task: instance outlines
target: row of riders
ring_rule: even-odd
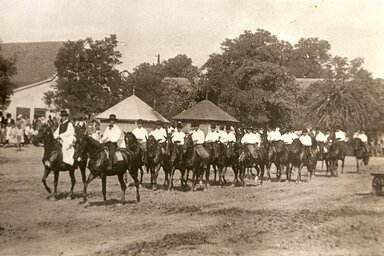
[[[117,175],[123,192],[121,200],[125,201],[126,181],[125,176],[127,171],[134,181],[136,189],[136,200],[140,201],[139,189],[143,176],[143,166],[151,175],[151,185],[153,189],[157,189],[157,178],[161,167],[165,173],[165,179],[164,184],[170,189],[174,188],[173,178],[176,170],[181,172],[181,187],[186,188],[190,170],[192,173],[192,191],[194,191],[198,182],[202,185],[205,176],[204,190],[208,187],[211,167],[213,167],[215,183],[218,172],[220,186],[226,183],[225,176],[228,166],[234,171],[234,184],[241,183],[244,187],[246,171],[252,173],[252,167],[257,171],[255,179],[256,183],[262,184],[265,170],[267,170],[267,180],[271,179],[271,167],[273,163],[276,167],[276,175],[279,182],[285,170],[287,181],[291,179],[292,171],[295,167],[298,171],[296,183],[301,181],[301,169],[306,165],[311,179],[315,171],[317,161],[325,161],[327,168],[327,173],[337,176],[338,160],[342,161],[341,173],[343,172],[346,149],[346,134],[338,128],[335,133],[316,131],[288,132],[282,131],[278,128],[269,132],[250,127],[244,131],[234,129],[230,126],[220,126],[218,131],[215,125],[211,125],[211,130],[206,136],[197,123],[191,123],[192,132],[184,134],[182,124],[178,123],[175,130],[167,131],[163,128],[161,122],[156,122],[156,127],[149,135],[143,125],[143,121],[138,119],[137,126],[132,132],[125,133],[118,127],[116,115],[111,114],[109,118],[109,124],[99,142],[90,136],[80,127],[74,127],[68,119],[69,110],[60,110],[61,122],[55,131],[48,123],[41,127],[34,143],[43,142],[44,146],[43,164],[45,169],[42,181],[47,191],[51,194],[51,190],[45,181],[51,171],[54,175],[54,191],[51,198],[55,199],[57,195],[57,185],[60,171],[68,171],[71,179],[71,187],[68,198],[74,198],[73,190],[76,182],[74,172],[76,168],[80,168],[84,189],[84,201],[88,204],[87,193],[87,185],[96,178],[100,178],[102,182],[102,191],[104,202],[106,201],[106,180],[107,176]],[[360,159],[368,159],[369,151],[366,145],[367,139],[365,133],[354,133],[353,142],[356,157]],[[86,178],[86,166],[91,171]],[[141,176],[139,180],[139,169]]]

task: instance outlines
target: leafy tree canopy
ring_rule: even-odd
[[[9,99],[9,98],[13,93],[14,86],[12,82],[11,81],[12,76],[16,74],[17,72],[15,64],[15,59],[6,59],[1,53],[1,43],[0,45],[0,103],[3,107],[6,104]]]

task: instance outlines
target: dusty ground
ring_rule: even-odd
[[[79,172],[77,172],[76,200],[65,200],[69,187],[69,178],[67,173],[61,173],[59,184],[60,200],[53,202],[46,199],[48,195],[41,182],[42,170],[40,159],[42,155],[42,148],[28,147],[17,153],[14,148],[0,149],[0,255],[184,255],[384,255],[384,197],[372,197],[370,187],[372,178],[368,170],[384,168],[384,158],[373,158],[368,166],[359,174],[355,174],[354,159],[348,157],[344,176],[336,178],[325,177],[323,172],[319,171],[313,181],[299,184],[270,182],[262,186],[232,187],[210,187],[207,192],[169,192],[161,189],[154,192],[146,188],[141,188],[141,203],[135,204],[133,187],[128,187],[127,204],[121,206],[117,201],[121,194],[116,176],[109,178],[107,186],[108,205],[103,206],[100,180],[95,180],[89,187],[91,207],[85,209],[81,197],[82,186]],[[53,176],[49,176],[49,183],[52,187]],[[149,182],[149,176],[145,175],[145,182]],[[232,179],[231,171],[228,176]],[[250,185],[254,182],[249,180]]]

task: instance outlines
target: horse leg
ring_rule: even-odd
[[[86,181],[84,185],[84,201],[86,208],[89,204],[87,197],[87,187],[91,181],[95,179],[97,177],[91,172],[90,172]]]
[[[204,189],[202,190],[206,191],[208,187],[209,179],[207,179],[205,180]],[[203,171],[200,171],[200,180],[203,181],[203,177],[204,169],[203,167]],[[206,167],[204,168],[208,168],[210,167]]]
[[[192,186],[192,192],[196,191],[195,190],[195,187],[197,183],[198,179],[198,177],[197,172],[196,174],[198,168],[196,167],[194,167],[193,170]]]
[[[356,156],[356,173],[360,172],[359,171],[359,160]]]
[[[160,164],[159,164],[155,166],[153,170],[153,182],[152,189],[155,190],[157,189],[157,179],[161,166]]]
[[[76,183],[75,174],[74,175],[75,169],[73,168],[72,167],[69,171],[69,173],[71,181],[71,188],[69,193],[67,197],[68,200],[73,199],[74,195],[74,192],[73,191]]]
[[[296,183],[297,185],[300,181],[301,183],[301,171],[303,167],[303,164],[301,163],[298,168],[298,173]]]
[[[210,165],[207,165],[205,172],[206,175],[205,176],[206,182],[205,180],[206,184],[210,185],[209,184],[210,170]],[[213,167],[216,173],[217,169],[216,171],[214,164]],[[202,182],[202,179],[201,180]],[[216,183],[216,180],[215,181]]]
[[[104,174],[102,178],[101,176],[102,184],[102,192],[104,205],[106,205],[106,177]]]
[[[86,182],[86,162],[85,160],[83,164],[83,162],[79,163],[79,167],[81,174],[83,184],[83,188]]]
[[[54,202],[57,198],[57,190],[59,175],[59,171],[57,170],[55,171],[54,172],[54,192],[52,197],[51,198]]]
[[[123,173],[118,174],[118,177],[120,184],[122,192],[121,203],[124,204],[125,200],[126,188],[127,188],[125,183],[124,176],[126,176],[127,172],[126,171]]]
[[[140,166],[140,175],[141,175],[139,184],[142,185],[143,175],[144,173],[143,166]]]
[[[225,177],[227,170],[228,167],[227,166],[223,168],[222,177],[224,184],[227,184],[227,182],[225,178]]]
[[[42,179],[42,182],[44,186],[48,193],[51,193],[51,188],[47,185],[46,181],[49,174],[50,174],[51,170],[45,166],[44,167],[44,171]]]
[[[139,188],[140,184],[138,177],[138,168],[136,168],[130,171],[130,175],[134,181],[135,186],[136,190],[136,198],[137,202],[140,202]]]

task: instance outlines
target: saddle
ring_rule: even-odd
[[[112,164],[116,164],[117,162],[124,161],[124,158],[122,154],[119,150],[117,150],[114,155],[112,160]],[[104,152],[105,152],[108,159],[110,159],[109,153],[108,150],[104,150]]]

